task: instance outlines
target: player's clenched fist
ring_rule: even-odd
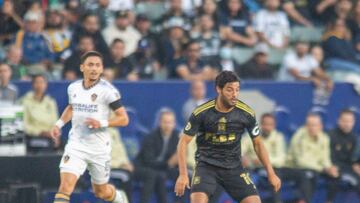
[[[60,129],[59,127],[55,125],[52,129],[51,128],[50,134],[53,139],[58,139],[58,138],[60,135],[61,134]]]
[[[187,175],[180,175],[177,180],[176,182],[175,189],[176,196],[182,196],[184,194],[185,188],[186,186],[189,190],[190,188],[189,183],[189,179]]]
[[[273,174],[274,175],[269,175],[268,180],[273,187],[274,191],[277,192],[278,192],[281,187],[281,181],[278,177],[277,175]]]

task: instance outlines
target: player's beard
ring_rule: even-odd
[[[227,100],[225,96],[221,95],[220,96],[220,100],[225,108],[229,109],[235,106],[236,105],[233,105]]]

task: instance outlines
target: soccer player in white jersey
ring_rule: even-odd
[[[111,84],[100,78],[103,71],[103,58],[101,54],[95,51],[91,51],[84,54],[81,58],[81,63],[80,68],[83,73],[83,79],[70,84],[68,88],[69,105],[65,109],[61,117],[54,126],[51,133],[54,138],[60,136],[60,130],[64,124],[71,120],[72,124],[72,128],[69,133],[69,139],[64,152],[60,165],[60,186],[58,192],[55,196],[54,203],[68,203],[70,200],[70,196],[74,189],[79,177],[88,169],[91,176],[93,190],[96,196],[106,201],[117,203],[127,203],[128,201],[124,192],[116,190],[114,186],[108,183],[110,171],[111,148],[110,137],[106,128],[111,127],[126,126],[129,121],[125,108],[121,104],[119,91]],[[109,120],[109,114],[112,109],[115,113],[115,117]]]

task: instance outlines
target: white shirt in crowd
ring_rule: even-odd
[[[312,55],[308,54],[300,58],[294,51],[292,51],[287,53],[284,57],[283,63],[279,74],[279,79],[281,80],[292,81],[296,80],[289,72],[290,69],[296,69],[302,77],[310,77],[313,70],[319,67],[319,63],[318,62]]]
[[[124,55],[127,56],[133,53],[134,53],[137,48],[138,44],[138,42],[141,38],[141,34],[132,26],[128,26],[126,29],[122,30],[118,29],[114,22],[112,25],[110,25],[104,29],[102,33],[105,40],[108,45],[109,46],[110,46],[114,39],[118,38],[124,41],[125,45],[125,51]]]
[[[256,31],[264,34],[267,39],[272,45],[280,47],[284,45],[285,41],[285,37],[289,37],[290,33],[290,31],[289,22],[285,13],[281,11],[277,11],[271,12],[267,10],[263,9],[256,14],[255,19],[255,24],[254,26]]]

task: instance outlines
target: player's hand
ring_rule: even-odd
[[[176,182],[175,189],[176,196],[183,196],[185,191],[185,187],[188,187],[186,188],[190,189],[189,183],[189,179],[187,175],[179,175],[179,177],[178,177]]]
[[[271,185],[272,185],[275,192],[278,192],[281,187],[281,181],[279,177],[275,174],[271,175],[269,175],[268,180]]]
[[[59,127],[55,125],[55,127],[54,125],[50,132],[50,135],[53,140],[58,140],[61,134],[60,128]]]
[[[101,126],[100,122],[92,118],[87,118],[85,122],[88,127],[92,129],[96,129],[101,127],[100,124]]]

